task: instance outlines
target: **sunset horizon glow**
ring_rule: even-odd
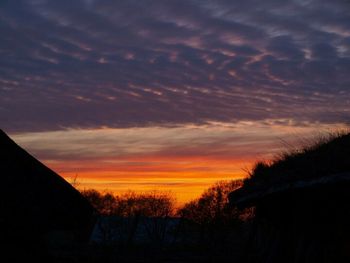
[[[180,205],[197,198],[208,188],[219,181],[241,179],[245,178],[255,162],[272,160],[278,153],[290,150],[311,143],[321,136],[326,136],[332,132],[344,130],[348,126],[340,124],[331,126],[322,124],[310,124],[300,127],[288,125],[246,122],[235,123],[237,124],[219,123],[202,126],[190,125],[178,127],[153,127],[113,129],[109,128],[95,129],[69,129],[62,131],[13,134],[12,138],[46,165],[55,171],[80,190],[93,189],[118,195],[131,191],[138,193],[157,190],[171,193]]]

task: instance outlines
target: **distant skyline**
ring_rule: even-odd
[[[269,158],[283,148],[283,141],[298,142],[313,135],[350,127],[350,2],[345,0],[328,1],[316,0],[263,1],[193,0],[147,0],[143,1],[83,0],[70,1],[38,0],[0,1],[0,126],[27,150],[68,180],[77,174],[82,187],[93,187],[121,192],[127,189],[145,190],[154,188],[173,190],[182,201],[192,198],[217,180],[243,177],[245,168],[261,158]]]

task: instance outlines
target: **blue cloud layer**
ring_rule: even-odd
[[[5,130],[14,131],[54,130],[69,127],[127,127],[157,125],[175,125],[187,123],[202,124],[210,121],[233,122],[242,120],[291,119],[295,122],[348,123],[350,119],[350,5],[349,1],[332,1],[310,0],[276,1],[180,0],[174,1],[154,0],[136,1],[90,0],[62,1],[46,0],[17,0],[0,2],[0,124]]]

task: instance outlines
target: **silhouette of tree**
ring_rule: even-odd
[[[242,186],[243,182],[242,180],[236,180],[232,181],[222,181],[218,182],[203,193],[199,199],[191,201],[183,206],[178,212],[181,217],[188,220],[201,225],[206,224],[212,223],[218,221],[229,220],[235,215],[236,211],[228,207],[228,194]]]
[[[205,191],[199,198],[188,203],[179,209],[178,213],[182,220],[181,229],[178,231],[182,232],[180,236],[186,237],[206,248],[206,253],[216,252],[231,244],[231,238],[234,232],[236,232],[238,224],[241,221],[240,216],[240,212],[236,209],[228,206],[228,194],[242,186],[243,182],[241,179],[236,181],[220,181]]]
[[[111,193],[107,192],[103,193],[96,191],[98,190],[91,189],[87,189],[89,190],[85,190],[81,191],[82,194],[90,203],[96,210],[100,215],[106,215],[106,216],[115,214],[115,212],[117,205],[117,198]]]

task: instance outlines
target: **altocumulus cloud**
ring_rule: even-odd
[[[277,1],[180,0],[173,1],[155,0],[134,1],[92,0],[61,1],[47,0],[15,0],[0,2],[0,123],[4,129],[13,132],[55,130],[65,128],[96,128],[104,126],[119,128],[158,125],[177,126],[191,123],[197,125],[213,122],[263,121],[269,119],[290,119],[294,122],[348,123],[350,107],[350,2],[345,0],[325,1],[317,0],[303,1],[299,0]]]

